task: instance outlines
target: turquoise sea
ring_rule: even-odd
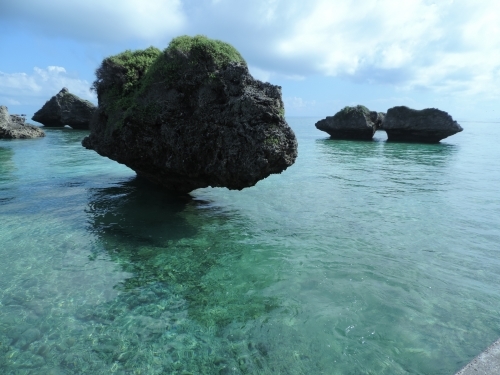
[[[199,189],[186,196],[172,195],[136,178],[133,171],[80,146],[86,131],[47,129],[45,139],[0,141],[0,374],[256,374],[401,375],[405,374],[452,375],[500,336],[500,124],[463,123],[464,131],[436,144],[390,143],[382,131],[370,142],[328,140],[328,135],[315,129],[316,118],[288,118],[299,140],[299,156],[295,164],[280,175],[274,175],[241,192],[217,188]]]

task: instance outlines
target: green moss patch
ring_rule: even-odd
[[[173,39],[164,52],[166,54],[170,54],[173,52],[180,52],[184,54],[189,55],[190,59],[193,63],[201,63],[210,60],[215,64],[217,68],[221,68],[227,65],[228,63],[233,62],[246,64],[245,60],[235,48],[229,44],[218,40],[210,39],[202,35],[198,35],[193,37],[187,36],[181,36]]]
[[[120,127],[127,116],[131,116],[141,121],[152,122],[156,116],[151,109],[162,110],[144,99],[155,85],[169,86],[174,85],[182,86],[185,80],[194,77],[203,77],[208,80],[216,79],[216,71],[225,67],[230,63],[237,63],[246,64],[239,52],[230,44],[201,35],[193,36],[180,36],[173,39],[165,50],[161,51],[154,47],[133,51],[129,50],[105,59],[96,71],[96,79],[91,87],[97,92],[99,99],[99,106],[104,110],[108,117],[108,125],[112,124],[113,128]],[[183,74],[188,71],[193,74]]]
[[[348,106],[345,107],[336,114],[336,116],[341,117],[346,117],[351,115],[354,113],[360,113],[364,115],[369,115],[370,111],[368,108],[362,105],[358,105],[354,107]]]
[[[109,89],[114,89],[121,94],[125,96],[133,92],[137,87],[141,79],[155,60],[160,56],[161,51],[154,47],[150,47],[144,50],[138,50],[134,51],[128,50],[117,55],[111,56],[105,59],[95,73],[97,78],[93,83],[92,87],[98,94]]]

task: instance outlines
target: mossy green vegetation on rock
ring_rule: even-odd
[[[150,47],[144,50],[137,50],[135,51],[127,50],[117,55],[111,56],[105,59],[101,65],[96,71],[96,79],[93,84],[93,89],[97,92],[103,91],[107,86],[112,85],[124,95],[131,93],[137,86],[141,77],[146,73],[148,69],[161,53],[160,50],[154,47]],[[110,71],[109,67],[118,68],[120,74],[115,74],[115,76],[109,76]]]
[[[370,112],[370,110],[366,107],[362,105],[358,105],[354,107],[350,106],[347,106],[342,109],[338,112],[336,113],[334,117],[341,119],[342,118],[348,118],[348,117],[353,115],[354,114],[361,114],[367,116],[369,116]]]
[[[217,186],[239,189],[250,186],[272,173],[280,173],[294,162],[297,155],[297,144],[295,136],[284,119],[284,109],[280,87],[253,79],[243,58],[234,47],[224,42],[199,36],[183,36],[173,39],[167,48],[161,51],[153,47],[139,51],[128,51],[106,58],[96,72],[97,78],[93,86],[98,95],[99,109],[94,118],[90,136],[83,141],[84,146],[130,167],[140,175],[171,190],[187,192],[200,187]]]
[[[141,80],[144,76],[150,67],[158,58],[161,54],[160,50],[154,47],[150,47],[146,49],[133,51],[127,50],[117,55],[111,56],[105,59],[95,73],[97,78],[93,83],[92,88],[98,95],[99,103],[103,107],[108,106],[107,113],[113,114],[109,120],[110,123],[116,126],[120,126],[120,122],[129,108],[133,106],[134,99],[137,95]]]
[[[246,65],[245,61],[237,50],[229,44],[218,40],[210,39],[202,35],[192,37],[185,35],[173,39],[163,52],[152,46],[142,50],[128,50],[105,59],[95,73],[97,78],[93,83],[92,88],[102,98],[102,102],[111,105],[110,109],[117,112],[111,124],[120,126],[126,115],[136,115],[139,120],[154,120],[154,116],[161,108],[157,105],[149,103],[141,105],[136,102],[150,90],[151,86],[158,84],[173,83],[180,78],[180,74],[185,68],[185,57],[189,56],[189,64],[193,67],[207,65],[216,69],[220,69],[231,63],[240,63]],[[215,79],[215,73],[207,73],[207,78]]]
[[[173,52],[179,52],[193,56],[193,64],[211,59],[218,68],[222,68],[231,62],[247,64],[238,51],[231,45],[222,41],[210,39],[202,35],[198,35],[194,37],[182,36],[173,39],[165,51],[166,55]]]

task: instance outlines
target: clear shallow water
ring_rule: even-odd
[[[464,131],[436,145],[388,143],[384,133],[377,133],[374,142],[332,141],[314,128],[315,119],[290,118],[299,141],[299,158],[293,167],[240,192],[221,189],[201,189],[182,197],[170,195],[138,179],[131,170],[81,147],[80,142],[87,132],[49,129],[45,139],[0,142],[0,371],[8,374],[452,374],[500,336],[500,208],[499,127],[492,124],[468,124]]]

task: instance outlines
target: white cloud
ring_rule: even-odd
[[[299,97],[286,97],[283,99],[287,112],[289,109],[291,113],[295,114],[299,114],[302,112],[308,111],[312,110],[315,106],[317,101],[313,100],[305,100]]]
[[[300,75],[296,74],[290,75],[273,72],[262,69],[255,66],[249,65],[249,70],[252,76],[257,79],[264,82],[270,82],[276,78],[282,78],[286,80],[301,81],[307,77]]]
[[[49,0],[45,1],[33,0],[3,0],[2,5],[2,13],[1,17],[8,21],[21,23],[25,28],[33,28],[57,36],[71,37],[80,39],[100,42],[105,41],[122,41],[130,39],[137,39],[150,41],[161,40],[167,36],[172,37],[182,28],[186,21],[182,8],[182,0],[77,0],[73,1],[61,0]]]
[[[20,95],[18,94],[27,95],[38,92],[42,89],[37,83],[34,76],[30,76],[25,73],[17,73],[9,74],[0,72],[0,88],[3,92],[7,93],[8,92],[14,95]]]
[[[306,77],[302,75],[294,74],[292,75],[284,75],[284,78],[288,80],[297,81],[302,81],[306,79]]]
[[[195,7],[186,7],[192,33],[200,32],[231,42],[241,50],[245,58],[256,68],[275,74],[304,76],[314,74],[343,77],[361,83],[387,84],[403,89],[423,89],[439,92],[451,92],[461,95],[481,94],[493,96],[500,94],[500,3],[493,0],[485,0],[480,3],[470,0],[444,0],[440,1],[418,0],[366,0],[362,2],[355,0],[312,0],[305,2],[298,0],[256,0],[246,3],[233,0],[222,0],[217,2],[200,1]]]
[[[398,1],[400,0],[364,1],[361,6],[358,1],[348,0],[333,2],[326,0],[316,0],[310,12],[299,19],[292,29],[290,34],[281,39],[278,45],[279,52],[291,58],[307,55],[314,61],[314,69],[326,75],[355,75],[359,71],[367,68],[374,69],[394,69],[413,63],[420,52],[424,50],[425,46],[439,39],[442,32],[438,6],[428,5],[423,1],[417,0]]]
[[[340,77],[359,83],[386,84],[404,90],[424,89],[437,93],[453,93],[457,95],[482,95],[493,97],[500,95],[500,3],[494,0],[475,1],[471,0],[365,0],[361,2],[357,0],[254,0],[246,2],[238,0],[72,0],[47,0],[43,2],[35,0],[3,0],[0,20],[7,22],[17,22],[17,26],[52,36],[62,36],[85,42],[97,42],[101,44],[147,42],[163,47],[173,37],[180,34],[201,34],[227,41],[239,49],[251,67],[252,72],[258,79],[269,80],[276,78],[295,79],[316,74]]]
[[[9,74],[0,72],[0,92],[5,93],[1,101],[14,105],[39,103],[40,109],[43,104],[64,87],[68,88],[70,92],[82,98],[96,103],[96,97],[90,90],[90,83],[68,74],[65,68],[56,66],[50,66],[44,69],[35,67],[33,74],[21,73],[15,73]]]
[[[259,80],[263,82],[269,82],[271,77],[273,73],[256,67],[254,66],[249,65],[249,69],[250,73],[254,78]]]
[[[1,104],[9,106],[12,105],[18,105],[22,104],[18,101],[8,97],[2,96],[0,96],[0,103],[3,103]]]

